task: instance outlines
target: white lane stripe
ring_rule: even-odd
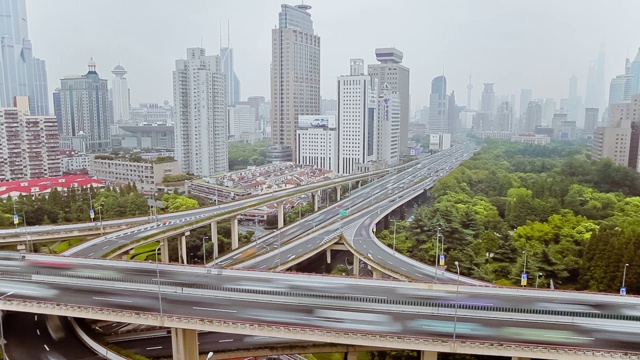
[[[44,346],[47,351],[50,351],[47,345],[45,344]]]
[[[223,312],[235,313],[238,311],[234,310],[221,309],[209,308],[197,307],[193,307],[193,309],[200,310],[214,311]]]
[[[38,328],[37,330],[36,330],[38,335],[40,335],[40,332]]]
[[[90,257],[94,255],[93,251],[92,253],[88,254],[88,257]]]
[[[130,300],[117,299],[107,298],[97,297],[93,297],[93,299],[100,300],[110,301],[121,302],[132,303],[132,301]]]
[[[577,337],[571,336],[553,335],[543,335],[546,337],[564,338],[574,339],[585,340],[594,340],[594,338],[588,337]]]
[[[161,346],[157,346],[153,347],[149,347],[145,349],[147,350],[151,350],[160,349],[163,347]]]
[[[224,340],[219,340],[219,342],[231,342],[234,340],[232,339],[222,339]]]

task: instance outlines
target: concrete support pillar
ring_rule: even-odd
[[[171,331],[173,360],[177,360],[198,359],[199,357],[198,340],[197,331],[177,328],[172,328]]]
[[[338,203],[341,199],[341,186],[339,185],[337,186],[336,187],[336,200]]]
[[[326,253],[327,263],[330,264],[331,262],[331,250],[329,247],[326,251]]]
[[[218,255],[218,240],[217,223],[218,222],[214,221],[210,224],[211,228],[211,237],[213,244],[213,260],[217,259]]]
[[[284,202],[282,201],[278,201],[280,202],[277,202],[278,224],[278,229],[283,227],[284,225],[285,220],[284,209]]]
[[[354,254],[353,259],[353,275],[357,277],[361,276],[360,275],[360,259],[356,256]]]
[[[312,194],[312,197],[314,205],[314,212],[317,212],[319,208],[319,204],[320,192],[316,192],[315,194]]]
[[[372,268],[371,270],[373,275],[373,279],[382,279],[382,272],[379,270],[375,268]]]
[[[420,354],[420,360],[437,360],[438,354],[438,352],[428,351],[421,351]]]
[[[161,262],[164,263],[169,263],[169,253],[168,240],[167,238],[163,238],[160,242],[161,242],[160,254]]]
[[[179,263],[186,264],[187,264],[187,258],[186,241],[186,237],[189,233],[185,233],[180,239],[179,246]]]
[[[238,232],[238,221],[237,216],[233,216],[231,219],[231,241],[232,245],[231,246],[233,251],[239,247]]]
[[[346,355],[346,360],[357,360],[358,353],[355,351],[348,351]]]

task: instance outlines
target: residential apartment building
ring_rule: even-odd
[[[177,159],[182,167],[182,172],[204,176],[209,176],[228,171],[228,130],[225,77],[221,67],[221,61],[219,56],[207,56],[204,48],[188,48],[187,53],[187,59],[176,60],[176,66],[173,74],[174,94],[175,146]]]
[[[60,150],[62,172],[77,172],[83,170],[88,170],[90,165],[90,156],[85,153],[80,153],[74,150]]]
[[[29,100],[25,97],[15,97],[15,107],[7,108],[0,108],[0,181],[7,181],[60,176],[62,172],[59,151],[59,143],[56,118],[52,116],[29,116]]]
[[[140,192],[151,194],[158,191],[158,187],[162,182],[165,175],[176,175],[182,172],[178,161],[175,160],[162,162],[150,161],[133,162],[114,158],[107,155],[93,155],[90,161],[89,175],[115,186],[123,185],[129,183],[134,183]]]
[[[235,140],[240,140],[243,133],[254,133],[257,131],[256,114],[256,109],[248,104],[236,104],[228,107],[229,131],[229,137]]]
[[[311,6],[304,4],[293,6],[283,4],[279,16],[279,26],[272,30],[271,98],[272,103],[271,112],[271,144],[266,156],[268,162],[283,162],[296,160],[296,131],[298,127],[298,118],[302,115],[320,115],[320,37],[314,34],[313,24],[309,11]]]
[[[640,94],[632,96],[631,102],[614,104],[609,108],[609,126],[595,128],[592,144],[592,158],[595,160],[606,158],[613,160],[617,164],[626,166],[637,170],[640,144]]]
[[[92,59],[88,65],[89,71],[84,75],[69,75],[61,80],[61,88],[59,89],[62,126],[60,137],[61,148],[76,150],[80,152],[87,152],[93,150],[105,150],[111,147],[110,131],[111,117],[108,83],[107,79],[101,79],[96,71],[96,64]]]
[[[339,173],[338,162],[338,130],[336,124],[335,116],[301,116],[299,119],[299,127],[296,135],[297,153],[296,164],[311,165],[318,168],[331,170],[335,173]]]

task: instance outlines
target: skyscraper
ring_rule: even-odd
[[[445,133],[449,133],[448,126],[448,113],[449,107],[447,91],[447,83],[445,75],[441,75],[434,78],[431,83],[431,93],[429,99],[429,115],[427,128],[430,133],[436,133],[440,132]]]
[[[532,94],[532,89],[521,89],[520,100],[519,115],[521,118],[525,118],[524,114],[527,112],[529,102],[533,99]]]
[[[183,172],[204,176],[209,176],[228,171],[228,130],[225,77],[222,71],[220,56],[207,56],[204,48],[187,48],[187,59],[176,60],[173,75],[176,156],[181,165]]]
[[[463,109],[456,104],[455,93],[456,92],[452,91],[448,98],[448,107],[447,111],[448,123],[447,125],[449,134],[455,134],[458,129],[460,121],[460,114]]]
[[[470,73],[469,80],[469,81],[467,85],[467,100],[466,107],[469,111],[471,109],[472,97],[472,93],[473,85],[471,81],[471,75]]]
[[[586,108],[585,110],[584,129],[586,133],[593,133],[597,126],[597,124],[599,116],[599,109],[595,108]]]
[[[113,109],[113,123],[117,124],[126,123],[130,118],[130,112],[131,108],[130,103],[130,92],[127,80],[125,76],[128,72],[119,63],[112,71],[115,77],[112,80],[111,93],[111,97]]]
[[[220,49],[220,55],[222,62],[222,68],[226,78],[227,98],[227,102],[229,106],[235,105],[241,101],[240,94],[240,81],[235,71],[234,62],[234,52],[233,48],[229,47],[224,47]]]
[[[508,101],[503,101],[498,107],[494,118],[492,130],[497,131],[510,132],[514,132],[513,113],[513,109],[512,104]]]
[[[271,99],[272,103],[271,128],[271,145],[267,152],[267,161],[273,162],[292,161],[296,158],[295,154],[296,142],[296,132],[299,115],[320,115],[320,37],[314,34],[313,25],[309,11],[312,7],[304,4],[293,6],[283,4],[279,16],[279,27],[272,30]]]
[[[48,95],[45,64],[44,60],[33,58],[31,41],[29,41],[25,0],[3,0],[0,6],[0,54],[1,58],[0,95],[0,107],[8,107],[13,106],[15,96],[29,96],[29,110],[32,115],[48,115]]]
[[[590,63],[588,72],[585,102],[585,107],[600,108],[605,109],[605,81],[604,77],[605,57],[605,50],[603,45],[599,51],[597,60]]]
[[[400,104],[400,118],[399,137],[398,141],[400,154],[406,154],[408,149],[409,115],[410,117],[410,96],[409,92],[410,82],[410,70],[406,66],[402,65],[403,53],[399,50],[395,48],[375,48],[376,58],[379,64],[373,64],[368,66],[368,73],[373,79],[374,83],[377,83],[379,94],[382,90],[382,85],[388,84],[390,93],[398,93]]]
[[[350,59],[350,74],[346,76],[338,76],[338,142],[339,146],[337,170],[339,174],[350,174],[355,172],[357,163],[363,165],[376,159],[377,109],[376,111],[377,92],[372,87],[372,81],[370,76],[364,74],[364,61],[360,59]],[[391,133],[385,134],[390,137]]]
[[[108,88],[108,80],[99,78],[95,63],[92,58],[88,64],[88,72],[83,76],[73,75],[67,76],[61,80],[60,97],[60,106],[62,113],[62,131],[60,139],[61,149],[71,149],[83,152],[90,150],[105,150],[111,147],[109,128],[110,118]]]
[[[529,101],[525,115],[524,129],[520,129],[527,132],[534,132],[536,127],[537,126],[541,125],[542,117],[542,105],[537,101]]]
[[[574,73],[569,80],[569,88],[568,97],[566,101],[565,108],[567,115],[568,120],[577,122],[583,119],[583,106],[581,97],[577,93],[578,79]]]
[[[496,97],[494,87],[494,83],[483,83],[484,87],[483,91],[481,95],[481,104],[480,111],[488,113],[495,113],[497,108],[496,103]]]
[[[640,94],[640,47],[636,56],[632,62],[628,66],[625,73],[629,74],[631,77],[631,95]]]

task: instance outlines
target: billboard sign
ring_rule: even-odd
[[[321,115],[300,115],[298,118],[298,128],[302,129],[315,128],[335,128],[336,126],[335,116]]]

